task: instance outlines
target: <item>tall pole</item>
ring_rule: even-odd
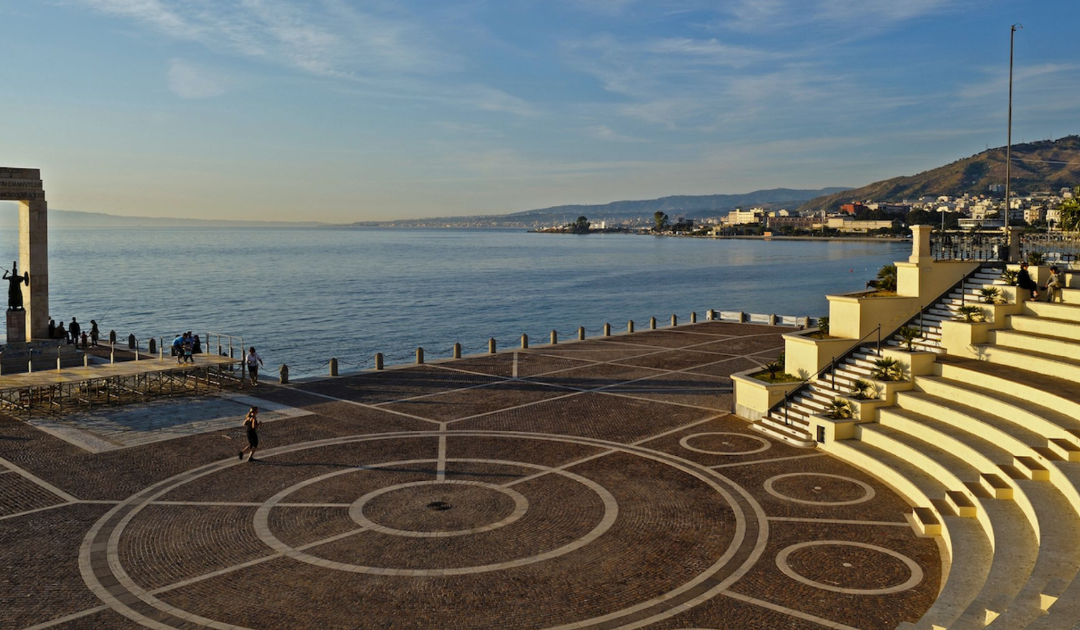
[[[1010,31],[1010,53],[1009,76],[1009,95],[1008,108],[1006,170],[1005,197],[1005,218],[1004,225],[1007,232],[1009,224],[1009,217],[1011,209],[1010,200],[1011,168],[1011,134],[1012,112],[1013,76],[1013,61],[1014,39],[1016,30],[1024,28],[1018,23],[1012,25]]]

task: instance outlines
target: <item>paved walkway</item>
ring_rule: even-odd
[[[236,460],[242,402],[230,428],[205,424],[180,401],[144,415],[128,412],[122,425],[141,438],[96,452],[13,419],[0,421],[0,626],[7,628],[655,628],[851,628],[887,630],[920,616],[938,593],[941,560],[935,540],[916,536],[905,517],[911,508],[878,481],[825,455],[770,441],[731,415],[731,373],[766,363],[782,350],[781,328],[713,322],[279,387],[261,386],[251,394],[282,417],[259,432],[264,447],[253,464]],[[176,421],[161,422],[172,408]]]

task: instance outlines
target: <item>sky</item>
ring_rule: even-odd
[[[682,194],[742,193],[765,188],[857,187],[885,178],[924,171],[1005,143],[1010,24],[1023,23],[1016,35],[1013,139],[1032,141],[1080,133],[1080,2],[1066,0],[0,0],[0,166],[41,167],[51,208],[140,216],[283,220],[351,221],[505,213],[570,203],[594,203]]]

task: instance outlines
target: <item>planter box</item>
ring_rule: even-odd
[[[936,361],[937,354],[933,352],[923,351],[910,351],[894,348],[882,349],[882,356],[895,359],[906,366],[906,380],[913,381],[915,377],[919,376],[930,375],[934,373],[934,365]]]
[[[912,317],[917,312],[920,305],[919,298],[895,296],[885,297],[861,297],[862,291],[858,293],[826,296],[830,304],[830,332],[838,337],[848,338],[854,340],[860,339],[870,333],[880,325],[883,335],[895,329]]]
[[[812,437],[820,444],[827,444],[835,441],[853,439],[856,435],[856,426],[865,422],[858,419],[836,419],[812,414],[809,419],[809,426]]]
[[[734,384],[735,414],[753,422],[759,421],[773,406],[782,401],[785,395],[799,386],[800,382],[788,383],[768,383],[749,376],[749,374],[760,372],[760,367],[732,374],[731,378]]]
[[[833,357],[838,357],[845,353],[854,345],[855,338],[814,339],[808,336],[812,333],[817,332],[817,328],[783,335],[785,342],[785,368],[787,372],[805,379],[830,363]]]
[[[946,320],[941,323],[942,340],[941,345],[948,354],[970,358],[981,359],[981,354],[977,346],[988,343],[989,330],[1003,327],[1005,321],[995,322],[968,323],[959,321]]]

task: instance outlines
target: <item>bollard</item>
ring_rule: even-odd
[[[655,317],[650,317],[649,324],[650,330],[656,330],[657,326],[657,321]]]
[[[603,327],[603,336],[607,337],[611,335],[610,323],[605,323]]]
[[[496,354],[496,342],[495,338],[490,338],[488,344],[488,350],[489,354]]]
[[[331,358],[329,364],[329,374],[332,378],[338,376],[338,358]]]
[[[715,312],[713,309],[709,309],[706,314],[707,320],[711,321],[715,320]]]
[[[56,362],[56,368],[58,372],[62,369],[61,364],[61,357],[58,355]]]
[[[110,350],[110,364],[116,363],[115,362],[115,347],[111,347]]]
[[[528,338],[527,334],[523,334],[521,337],[521,347],[522,349],[526,349],[529,347],[528,342]]]
[[[115,344],[117,340],[117,335],[115,331],[116,330],[110,330],[109,337],[110,344],[116,345]]]
[[[461,343],[454,343],[452,350],[452,358],[457,359],[461,359]]]
[[[28,373],[32,373],[33,371],[33,367],[32,358],[29,362],[28,360]]]
[[[279,369],[279,384],[289,384],[289,369],[287,364],[283,364]]]
[[[579,327],[578,332],[578,340],[581,341],[585,340],[585,337],[586,331],[584,327]]]
[[[552,330],[550,336],[550,341],[551,345],[556,345],[558,342],[557,336],[557,332],[556,330]]]
[[[676,314],[672,314],[671,319],[671,326],[676,328],[677,324],[677,316]]]
[[[157,343],[155,339],[151,338],[148,345],[148,351],[151,355],[155,353],[157,349]]]
[[[744,323],[748,321],[748,314],[744,312],[739,312],[738,316],[738,320],[740,323]]]
[[[382,353],[376,353],[375,358],[375,370],[384,370],[384,357]]]
[[[422,347],[418,347],[416,351],[416,364],[424,364],[424,351]]]
[[[777,315],[773,314],[770,314],[769,317],[768,321],[769,325],[771,325],[775,326],[777,322]]]
[[[697,316],[696,312],[691,312],[690,317],[690,323],[692,324],[697,323]]]
[[[133,334],[129,334],[128,341],[128,348],[133,350],[136,346],[136,338]]]
[[[88,367],[89,365],[89,356],[88,354],[84,354],[84,367]]]
[[[634,323],[632,319],[628,323],[627,328],[627,332],[629,333],[633,333],[634,331]]]
[[[164,341],[162,338],[159,343],[158,349],[159,359],[160,361],[164,361],[163,356]]]

